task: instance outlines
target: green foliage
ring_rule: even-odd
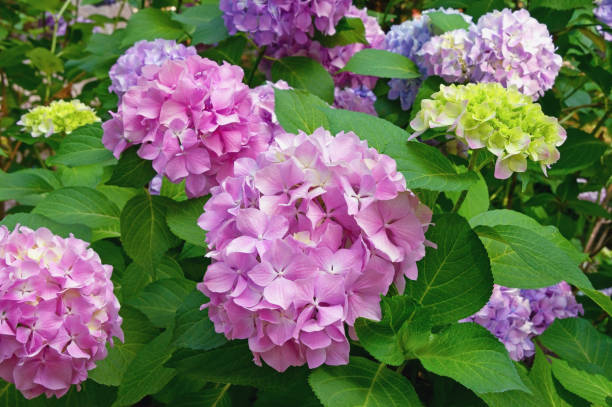
[[[409,59],[401,55],[382,50],[374,49],[364,49],[354,54],[345,66],[341,71],[347,71],[363,75],[368,75],[386,78],[396,78],[409,79],[418,78],[421,76],[415,63]]]
[[[331,76],[320,63],[308,57],[296,56],[291,56],[276,60],[272,66],[271,72],[272,80],[277,81],[283,78],[292,88],[305,90],[319,97],[323,100],[329,103],[333,103],[334,97],[334,84]]]

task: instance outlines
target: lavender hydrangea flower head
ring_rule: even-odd
[[[314,28],[326,35],[334,35],[337,22],[345,15],[351,4],[351,0],[303,0],[299,1],[285,0],[245,0],[241,1],[227,0],[221,0],[219,6],[223,13],[223,18],[230,34],[234,34],[239,31],[249,33],[257,45],[261,46],[291,41],[295,41],[299,44],[306,44],[314,33]]]
[[[362,86],[358,88],[347,88],[341,89],[336,86],[334,93],[335,100],[333,105],[337,108],[366,113],[372,115],[377,116],[377,113],[374,107],[376,97],[370,89]]]
[[[476,82],[497,82],[506,87],[514,86],[522,93],[536,99],[543,95],[545,91],[552,87],[561,67],[562,59],[560,55],[556,54],[552,38],[546,26],[530,16],[528,10],[522,9],[513,12],[507,8],[501,11],[496,10],[482,16],[475,27],[470,29],[466,43],[466,49],[468,62],[473,68],[469,80]]]
[[[593,11],[596,18],[607,25],[608,27],[612,29],[612,0],[596,0],[597,7]],[[602,30],[601,27],[598,27],[599,32],[602,34],[603,38],[607,41],[612,41],[612,34]]]
[[[576,302],[569,285],[565,281],[553,286],[537,289],[518,289],[494,285],[493,293],[488,303],[479,312],[459,322],[474,322],[486,328],[504,344],[512,359],[518,361],[534,355],[535,349],[532,338],[543,333],[556,319],[571,318],[583,313],[582,306]]]
[[[111,68],[109,74],[112,83],[109,88],[109,92],[114,92],[120,97],[131,87],[137,84],[139,78],[142,74],[142,70],[144,66],[149,65],[161,66],[166,60],[183,60],[198,53],[193,46],[186,47],[182,44],[178,44],[173,40],[157,39],[153,41],[142,40],[137,42],[124,53]]]
[[[123,341],[122,320],[118,313],[120,305],[113,292],[113,284],[111,280],[112,266],[102,264],[99,256],[83,241],[73,237],[63,238],[42,227],[37,230],[17,226],[11,233],[5,226],[0,226],[0,378],[13,384],[28,400],[41,395],[62,397],[73,384],[79,386],[88,377],[88,370],[95,368],[96,362],[107,357],[107,343],[113,345],[113,335]]]
[[[471,69],[467,62],[467,57],[465,45],[468,34],[467,30],[457,29],[433,37],[427,42],[422,47],[418,53],[418,57],[422,58],[428,76],[435,75],[439,76],[447,82],[464,82],[469,78]]]

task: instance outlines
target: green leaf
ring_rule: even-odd
[[[92,241],[109,237],[116,237],[120,235],[119,222],[119,210],[116,205],[109,200],[101,193],[93,189],[85,187],[65,187],[52,192],[43,200],[37,204],[31,213],[41,214],[59,222],[68,224],[79,223],[87,226],[92,229]]]
[[[606,295],[599,291],[591,289],[585,288],[580,288],[585,294],[605,311],[608,315],[612,315],[612,301],[609,296]]]
[[[81,166],[93,164],[112,165],[117,162],[110,151],[104,147],[101,141],[103,131],[99,123],[81,127],[77,129],[63,139],[55,156],[50,157],[47,161],[52,165],[60,164],[70,166]]]
[[[171,357],[173,350],[171,346],[172,330],[166,330],[145,346],[141,347],[130,364],[125,372],[121,385],[119,386],[117,399],[113,405],[115,407],[124,406],[128,406],[136,403],[147,395],[156,393],[162,389],[176,374],[175,370],[170,368],[164,367],[164,363]]]
[[[543,345],[568,362],[572,365],[576,365],[583,364],[590,365],[604,375],[612,379],[612,338],[597,331],[588,320],[580,318],[569,318],[567,319],[557,319],[539,338]]]
[[[6,215],[0,222],[0,225],[6,226],[9,230],[13,230],[17,224],[28,227],[35,230],[41,227],[47,228],[55,234],[65,237],[69,237],[70,234],[87,242],[91,241],[91,229],[84,225],[78,224],[65,224],[59,223],[45,216],[31,213],[18,213]]]
[[[383,406],[396,407],[406,407],[422,405],[412,385],[408,379],[382,365],[361,357],[351,357],[349,365],[341,366],[322,366],[313,371],[309,378],[309,382],[314,392],[325,407],[352,407],[356,406],[367,407]]]
[[[90,371],[88,376],[98,383],[110,386],[119,386],[128,367],[142,347],[158,335],[159,331],[150,324],[145,315],[136,309],[129,306],[122,305],[120,312],[123,321],[121,327],[124,333],[125,340],[122,344],[120,341],[115,341],[113,346],[108,346],[108,356],[103,360],[96,362],[96,368]]]
[[[479,214],[487,211],[489,207],[489,194],[487,184],[482,176],[478,171],[478,181],[470,186],[464,201],[457,212],[459,214],[468,220]],[[447,191],[446,194],[455,205],[461,193],[458,191]]]
[[[446,83],[443,79],[437,76],[430,76],[424,80],[419,88],[416,96],[412,106],[416,107],[411,109],[410,120],[414,119],[420,109],[419,108],[421,105],[421,101],[425,99],[430,99],[432,94],[439,91],[441,85]]]
[[[434,33],[437,35],[444,33],[448,31],[459,29],[468,29],[469,25],[460,14],[450,14],[440,11],[434,11],[426,13],[429,18],[434,29]]]
[[[230,387],[230,383],[225,385],[201,390],[196,393],[189,393],[181,395],[181,397],[172,403],[172,407],[232,407],[232,399],[227,391]]]
[[[606,144],[595,138],[591,135],[574,128],[567,128],[568,137],[565,142],[559,149],[561,156],[558,162],[554,164],[549,172],[552,175],[563,175],[572,173],[589,167],[599,160],[602,155],[607,148]]]
[[[351,18],[343,17],[336,26],[336,33],[330,36],[324,35],[317,31],[315,34],[314,39],[327,48],[333,48],[337,46],[344,46],[355,43],[368,44],[365,34],[365,27],[363,21],[359,18]]]
[[[199,290],[195,290],[186,296],[183,302],[176,311],[176,319],[174,335],[174,342],[175,346],[197,350],[208,350],[216,348],[227,342],[224,336],[215,332],[214,327],[207,315],[206,311],[200,309],[201,305],[209,301]]]
[[[598,406],[610,405],[612,401],[612,381],[602,375],[594,373],[590,373],[580,369],[571,366],[566,361],[558,359],[553,359],[552,370],[555,377],[567,390],[593,403]]]
[[[537,288],[551,286],[563,280],[575,285],[592,288],[591,283],[578,267],[577,263],[553,243],[531,230],[526,228],[512,225],[498,225],[493,227],[481,225],[474,229],[484,243],[490,258],[495,283],[508,287],[523,288]]]
[[[171,231],[180,238],[194,245],[205,247],[206,245],[205,240],[206,234],[204,230],[198,226],[197,221],[199,217],[203,212],[203,206],[208,197],[203,197],[172,204],[172,209],[168,212],[167,219],[167,223]]]
[[[127,47],[140,40],[151,40],[159,38],[170,39],[176,40],[184,34],[184,30],[181,23],[172,20],[169,14],[152,7],[139,10],[136,14],[132,15],[128,21],[125,35],[120,46]]]
[[[491,295],[493,287],[493,280],[486,250],[467,222],[461,217],[455,214],[448,214],[434,217],[433,222],[436,226],[429,228],[426,238],[436,244],[437,248],[427,247],[425,256],[418,265],[419,273],[416,281],[407,280],[406,295],[414,299],[430,314],[432,321],[437,324],[451,323],[473,314],[481,309],[487,302]]]
[[[282,389],[290,386],[297,381],[304,381],[307,370],[303,368],[290,368],[281,374],[267,365],[260,367],[253,363],[253,356],[245,341],[231,341],[224,346],[204,352],[194,351],[176,352],[173,357],[166,365],[174,368],[182,375],[200,378],[215,383],[231,383],[232,385],[251,386],[261,389]]]
[[[458,174],[455,168],[451,163],[438,149],[416,141],[407,142],[408,134],[402,129],[385,120],[363,113],[337,109],[321,108],[327,118],[329,125],[325,125],[334,134],[341,131],[353,131],[362,139],[367,140],[369,146],[375,148],[379,152],[387,155],[396,160],[398,171],[402,172],[406,178],[408,188],[412,189],[419,188],[434,190],[459,190],[466,189],[478,180],[478,176],[473,172]]]
[[[461,323],[452,325],[440,334],[435,335],[426,346],[414,350],[414,352],[426,369],[436,374],[449,377],[457,381],[466,387],[478,393],[499,392],[511,390],[518,390],[529,391],[522,382],[503,344],[483,327],[474,323]]]
[[[402,55],[383,50],[375,49],[363,49],[353,55],[346,65],[340,72],[349,71],[357,74],[387,78],[393,78],[410,79],[419,78],[421,75],[415,63]]]
[[[57,173],[60,175],[60,179],[64,187],[81,186],[94,188],[101,183],[104,175],[104,168],[96,163],[91,165],[85,165],[74,167],[59,166]]]
[[[296,133],[300,130],[310,134],[320,127],[328,127],[328,122],[326,115],[320,108],[327,108],[328,106],[324,101],[313,95],[302,90],[284,90],[274,89],[275,97],[275,113],[280,123],[284,130],[290,133]]]
[[[159,327],[170,327],[174,322],[176,311],[183,301],[184,297],[192,291],[195,287],[195,283],[186,279],[160,279],[146,286],[142,292],[136,297],[128,301],[129,304],[136,308],[147,316],[154,326]]]
[[[181,23],[185,26],[187,32],[191,35],[193,45],[200,43],[207,44],[214,44],[227,38],[228,33],[222,18],[222,14],[218,4],[203,4],[198,6],[187,8],[179,14],[174,14],[172,19]]]
[[[111,178],[107,184],[125,187],[132,187],[139,188],[146,184],[154,177],[156,173],[152,167],[151,161],[141,159],[137,154],[138,147],[135,146],[123,152],[117,165],[114,170]]]
[[[26,55],[30,60],[32,65],[38,69],[42,72],[49,75],[58,72],[63,72],[64,68],[63,63],[55,54],[51,53],[48,49],[44,48],[34,48],[26,53]]]
[[[517,390],[495,393],[483,393],[478,395],[491,407],[506,407],[510,406],[533,407],[571,407],[559,394],[553,381],[551,365],[540,348],[536,348],[536,355],[534,363],[528,374],[523,365],[517,363],[516,367],[521,379],[531,392],[532,394]]]
[[[373,321],[363,318],[358,318],[355,323],[354,327],[361,345],[373,356],[380,361],[392,365],[399,366],[405,359],[403,345],[401,342],[400,329],[405,321],[412,317],[416,310],[417,306],[413,300],[407,296],[403,295],[401,296],[383,297],[381,302],[382,318],[380,322]]]
[[[179,183],[172,183],[165,175],[162,179],[162,184],[160,192],[160,195],[167,197],[175,201],[179,201],[180,202],[185,201],[188,199],[185,192],[185,179]]]
[[[505,7],[504,0],[471,0],[467,6],[466,12],[477,20],[481,16],[486,13],[495,10],[501,10]]]
[[[152,268],[144,267],[133,261],[126,269],[121,281],[122,287],[122,293],[124,301],[132,298],[138,295],[148,284],[161,279],[182,279],[185,277],[181,267],[173,258],[165,256]]]
[[[121,213],[121,239],[125,251],[133,260],[146,268],[152,268],[174,243],[175,239],[165,222],[167,209],[172,202],[167,198],[144,194],[136,196],[127,202]]]
[[[133,188],[121,187],[113,185],[99,185],[95,188],[102,193],[110,200],[121,210],[122,210],[127,202],[136,195],[145,193],[145,191],[141,189]]]
[[[592,8],[592,0],[557,0],[553,1],[547,0],[533,0],[529,2],[529,7],[533,9],[540,7],[553,9],[560,10],[567,10],[581,8],[581,7]]]
[[[285,80],[292,88],[305,90],[319,97],[323,100],[329,103],[333,103],[334,99],[334,83],[332,78],[328,71],[318,62],[310,58],[302,56],[289,56],[275,61],[271,69],[272,81]]]
[[[0,171],[0,200],[15,200],[25,205],[34,205],[45,198],[50,192],[62,186],[56,173],[45,169],[25,169],[11,173]]]
[[[227,61],[238,66],[241,62],[241,58],[247,41],[244,36],[233,36],[221,42],[215,47],[210,48],[202,52],[201,56],[211,59],[219,63]]]

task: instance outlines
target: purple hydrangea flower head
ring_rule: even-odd
[[[117,158],[129,145],[140,145],[138,155],[144,159],[151,160],[156,171],[175,183],[185,180],[187,196],[192,197],[204,195],[222,179],[232,174],[234,160],[243,157],[256,157],[258,153],[266,149],[277,128],[273,117],[266,116],[258,97],[254,98],[252,92],[242,81],[244,74],[240,67],[225,62],[221,65],[196,55],[183,60],[167,60],[162,66],[150,65],[145,66],[136,86],[132,86],[122,97],[117,113],[112,113],[113,118],[103,124],[104,134],[102,140],[104,144]]]
[[[596,1],[597,7],[592,11],[597,19],[606,24],[608,28],[612,29],[612,0],[600,0]],[[612,41],[612,34],[602,30],[600,26],[598,29],[606,41]]]
[[[268,47],[266,54],[277,59],[289,56],[306,56],[318,61],[332,74],[336,85],[341,88],[346,87],[357,87],[364,86],[370,89],[374,88],[377,78],[369,76],[364,76],[346,72],[338,73],[346,64],[354,54],[366,48],[383,49],[385,36],[376,19],[368,15],[366,9],[359,9],[352,5],[346,13],[346,17],[360,18],[364,24],[366,40],[369,44],[355,43],[331,48],[327,48],[317,41],[308,39],[305,43],[300,43],[294,40],[276,43]],[[261,69],[269,70],[271,64],[264,62]]]
[[[582,306],[576,302],[569,285],[565,281],[553,286],[537,289],[518,289],[494,285],[493,293],[488,303],[479,312],[459,322],[474,322],[486,328],[504,344],[512,359],[518,361],[534,355],[535,349],[532,338],[543,333],[557,318],[571,318],[583,313]]]
[[[404,176],[396,171],[395,161],[371,148],[353,133],[339,133],[335,137],[321,127],[311,134],[278,134],[268,150],[256,159],[244,158],[234,161],[234,177],[228,177],[213,189],[198,223],[206,232],[212,262],[198,287],[211,301],[205,305],[217,331],[230,339],[247,339],[257,364],[262,359],[278,371],[307,363],[311,369],[323,364],[336,365],[348,363],[349,347],[344,325],[351,327],[357,318],[381,319],[380,295],[386,293],[393,281],[402,292],[407,278],[417,279],[416,262],[425,255],[425,232],[431,220],[431,211],[411,192],[406,190]]]
[[[344,109],[357,112],[361,112],[377,116],[377,113],[374,107],[376,97],[372,91],[366,87],[352,88],[347,88],[341,89],[336,86],[334,94],[335,99],[334,106],[340,109]]]
[[[427,42],[422,47],[418,53],[418,57],[422,58],[428,76],[433,75],[439,76],[447,82],[465,82],[470,75],[470,66],[468,66],[465,45],[467,39],[468,31],[461,29],[456,29],[433,37]]]
[[[173,40],[157,39],[152,41],[141,40],[137,42],[124,53],[111,68],[109,74],[112,83],[109,88],[109,92],[113,92],[121,97],[131,87],[136,85],[141,74],[144,66],[149,65],[161,66],[166,60],[183,60],[190,56],[197,55],[196,49],[190,46],[186,48],[183,44],[178,44]]]
[[[96,362],[107,357],[107,342],[111,344],[113,335],[123,341],[122,320],[118,313],[119,303],[113,292],[113,284],[111,280],[112,266],[102,264],[99,256],[83,241],[74,237],[62,238],[43,228],[36,230],[18,226],[11,232],[4,226],[0,226],[0,334],[0,378],[13,384],[28,400],[41,395],[62,397],[74,383],[78,386],[87,379],[88,371],[96,367]]]
[[[227,0],[221,0],[219,5],[228,31],[232,35],[239,31],[249,33],[257,45],[261,46],[294,41],[300,44],[306,44],[313,35],[315,28],[324,34],[331,35],[335,33],[335,27],[338,22],[346,13],[351,4],[351,0],[302,0],[298,1],[284,0],[243,0],[239,1]]]
[[[506,87],[514,86],[522,93],[536,99],[543,95],[545,91],[552,87],[561,67],[562,59],[560,55],[556,54],[552,38],[546,26],[530,16],[528,10],[522,9],[513,12],[507,8],[501,11],[496,10],[480,17],[476,26],[470,29],[466,43],[466,49],[468,62],[473,68],[469,80],[476,82],[497,82]]]

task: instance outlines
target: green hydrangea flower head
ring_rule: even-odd
[[[497,83],[472,83],[465,85],[441,85],[440,90],[427,99],[422,100],[420,110],[410,124],[415,131],[412,137],[416,137],[427,129],[445,127],[459,139],[473,149],[485,148],[498,157],[495,168],[495,178],[506,179],[514,172],[525,172],[528,157],[541,165],[543,172],[559,159],[560,155],[557,149],[566,139],[566,132],[556,119],[543,113],[540,105],[533,102],[531,97],[522,94],[513,88],[505,88]]]
[[[30,133],[34,137],[38,137],[42,135],[48,137],[55,133],[62,133],[69,134],[77,128],[88,124],[100,121],[93,109],[78,100],[66,101],[61,100],[52,102],[47,106],[38,106],[23,114],[18,124],[23,126],[23,130]]]

